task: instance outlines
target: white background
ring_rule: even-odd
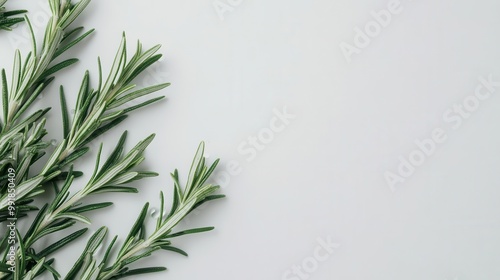
[[[205,140],[210,159],[222,158],[218,180],[228,198],[214,203],[191,217],[182,227],[215,225],[216,231],[204,234],[180,238],[175,243],[190,253],[189,258],[162,252],[140,264],[168,266],[169,271],[140,279],[231,279],[254,280],[307,279],[286,274],[295,265],[306,264],[308,279],[377,280],[487,280],[500,278],[500,175],[500,134],[497,120],[500,116],[500,96],[492,94],[456,129],[442,118],[445,112],[474,93],[481,76],[500,81],[499,16],[500,3],[494,0],[464,1],[400,0],[401,11],[348,63],[339,45],[343,42],[354,45],[355,27],[363,29],[373,18],[371,14],[387,8],[389,0],[283,1],[232,1],[231,11],[217,12],[211,0],[181,1],[148,0],[140,1],[93,1],[78,23],[97,30],[91,38],[70,53],[81,58],[80,63],[58,77],[37,106],[53,106],[49,119],[50,139],[61,139],[57,86],[63,83],[72,102],[84,70],[89,69],[96,80],[96,57],[100,54],[105,67],[109,67],[123,31],[128,35],[130,51],[138,38],[148,47],[160,42],[165,58],[137,82],[142,85],[168,81],[173,85],[162,92],[169,99],[139,112],[99,141],[104,142],[106,152],[112,148],[123,130],[129,130],[129,147],[151,133],[157,133],[143,168],[160,172],[161,176],[140,183],[141,192],[136,195],[117,194],[95,200],[114,200],[115,206],[92,214],[93,229],[107,224],[112,235],[125,236],[144,203],[149,200],[157,208],[159,191],[171,192],[170,172],[177,168],[185,177],[198,142]],[[417,147],[415,141],[431,137],[435,128],[442,128],[447,137],[414,173],[392,190],[383,175],[387,172],[397,173],[400,156],[407,158]],[[294,117],[283,131],[275,133],[272,140],[250,160],[238,147],[267,128],[274,117],[273,109],[281,111],[285,108]],[[24,26],[19,26],[13,33],[0,33],[0,67],[11,68],[14,48],[28,49]],[[25,7],[29,9],[38,33],[42,33],[45,0],[9,1],[10,8]],[[329,237],[340,245],[326,260],[310,268],[319,239]],[[63,273],[69,269],[83,247],[81,243],[58,254],[57,267]],[[227,164],[236,161],[240,166],[227,183]],[[92,152],[78,168],[89,171],[94,156]]]

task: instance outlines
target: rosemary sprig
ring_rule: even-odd
[[[108,77],[103,85],[101,65],[99,58],[99,87],[95,90],[90,87],[90,76],[88,70],[84,76],[76,103],[74,119],[70,118],[63,88],[61,87],[60,96],[62,111],[64,138],[49,158],[44,167],[36,177],[18,182],[17,191],[17,200],[22,201],[44,192],[43,185],[60,175],[65,167],[84,155],[89,150],[87,144],[126,119],[129,113],[165,98],[161,96],[150,99],[133,106],[127,106],[128,102],[161,90],[171,84],[165,83],[139,89],[132,82],[139,75],[155,62],[160,59],[161,55],[157,53],[161,46],[157,45],[143,52],[142,44],[138,41],[136,52],[127,62],[126,38],[124,34],[121,43]],[[0,198],[0,210],[5,210],[8,204],[8,198],[6,194]],[[39,158],[39,153],[31,157]],[[22,162],[33,162],[26,159]],[[24,172],[19,174],[23,176]]]
[[[123,151],[127,133],[125,132],[120,139],[114,150],[104,164],[100,167],[101,148],[97,157],[95,170],[84,188],[72,195],[69,191],[74,179],[71,168],[62,188],[52,202],[41,208],[21,242],[27,254],[17,250],[17,256],[20,261],[19,267],[33,268],[37,263],[57,250],[80,237],[83,232],[78,231],[67,236],[63,242],[58,242],[45,248],[38,253],[32,248],[34,243],[46,236],[69,228],[77,222],[88,224],[92,223],[83,213],[111,206],[113,202],[105,202],[89,204],[82,204],[83,200],[91,195],[112,192],[120,192],[137,193],[137,189],[126,185],[130,182],[159,175],[154,172],[145,171],[139,172],[133,170],[144,161],[143,153],[154,137],[154,134],[141,141],[124,156]],[[50,264],[46,264],[45,268],[40,268],[40,273],[49,268],[54,276],[60,277],[56,270],[51,268]],[[0,274],[0,280],[5,276]]]
[[[0,30],[6,30],[10,31],[12,26],[25,20],[24,19],[23,17],[15,17],[15,16],[23,14],[27,12],[26,10],[19,10],[7,11],[5,7],[7,0],[0,0]]]
[[[73,34],[78,32],[83,29],[80,27],[70,30],[68,29],[71,23],[80,15],[90,2],[90,0],[83,0],[75,4],[71,4],[70,1],[49,0],[52,15],[48,24],[40,51],[38,50],[34,34],[28,16],[26,19],[31,32],[33,45],[31,50],[28,54],[23,63],[20,51],[16,51],[14,59],[14,64],[10,86],[8,91],[5,70],[2,70],[2,78],[3,90],[2,94],[3,102],[3,124],[0,126],[2,135],[0,139],[0,143],[5,141],[5,135],[11,133],[11,129],[22,115],[52,80],[52,75],[65,68],[77,62],[77,59],[68,59],[56,64],[53,63],[56,58],[81,41],[93,32],[93,29],[87,32],[75,39],[71,40]]]
[[[95,170],[85,187],[70,197],[70,187],[74,178],[70,171],[70,176],[65,180],[64,185],[50,205],[47,205],[39,211],[39,215],[40,219],[35,219],[25,239],[25,246],[29,247],[37,240],[44,236],[43,232],[59,221],[62,220],[72,220],[90,224],[90,220],[79,214],[90,209],[94,210],[103,206],[109,206],[109,203],[87,206],[83,207],[79,205],[81,201],[90,195],[109,192],[129,192],[136,193],[137,189],[124,185],[133,181],[148,177],[156,176],[159,174],[152,172],[141,172],[133,171],[144,159],[143,154],[146,148],[154,138],[154,134],[140,142],[124,156],[122,154],[126,136],[124,132],[113,152],[103,166],[99,168],[102,145],[98,153]]]
[[[192,210],[206,202],[224,197],[224,195],[216,195],[212,194],[220,187],[206,183],[217,166],[218,159],[209,167],[205,164],[204,149],[204,143],[201,143],[194,158],[186,186],[181,188],[177,169],[171,175],[174,181],[173,203],[168,215],[163,215],[165,205],[163,191],[160,195],[160,214],[156,222],[156,227],[149,236],[146,232],[146,219],[150,203],[146,203],[120,249],[118,250],[116,258],[111,263],[110,256],[117,239],[117,235],[113,238],[99,264],[94,251],[102,244],[107,231],[106,227],[100,228],[90,239],[84,251],[71,270],[64,279],[85,279],[89,280],[94,279],[100,280],[117,279],[134,275],[163,271],[165,267],[150,267],[135,269],[130,269],[129,265],[143,258],[151,256],[155,251],[162,250],[172,251],[184,255],[188,254],[182,250],[173,246],[171,239],[179,236],[209,231],[214,227],[197,228],[173,233],[175,226],[187,216]]]
[[[29,19],[25,17],[31,33],[33,48],[23,60],[20,51],[15,51],[14,63],[9,90],[5,68],[1,72],[0,79],[2,86],[2,111],[0,123],[0,158],[5,161],[0,161],[0,170],[1,174],[10,166],[18,167],[23,159],[27,160],[30,156],[28,150],[34,160],[40,158],[44,153],[43,145],[34,150],[25,145],[19,145],[18,140],[31,130],[37,131],[39,136],[44,134],[44,117],[49,109],[41,109],[24,118],[24,113],[30,108],[36,99],[54,79],[52,75],[78,61],[76,58],[67,59],[55,64],[55,59],[93,33],[93,29],[79,36],[78,33],[84,28],[80,27],[69,29],[70,25],[87,6],[91,0],[83,0],[73,5],[69,0],[49,0],[52,16],[47,26],[41,50],[38,49]],[[0,178],[2,195],[5,190],[5,181]],[[22,173],[17,175],[17,180],[24,180],[26,174]]]
[[[186,186],[181,189],[177,169],[171,175],[174,181],[173,201],[169,214],[164,216],[165,202],[163,192],[160,193],[160,214],[156,221],[156,226],[150,235],[146,234],[146,219],[149,206],[149,202],[145,205],[113,261],[110,260],[110,255],[118,237],[116,235],[109,245],[99,265],[97,265],[97,258],[94,254],[97,247],[101,246],[107,231],[107,227],[102,227],[90,238],[85,250],[64,279],[93,279],[98,280],[117,279],[128,276],[163,271],[165,267],[150,267],[134,269],[130,269],[129,265],[143,258],[151,256],[154,251],[163,250],[175,252],[187,256],[186,252],[172,245],[171,239],[180,236],[214,230],[213,226],[172,232],[174,228],[181,221],[193,210],[206,202],[224,197],[224,195],[216,195],[212,194],[220,187],[206,183],[218,164],[218,159],[209,167],[205,165],[204,150],[204,143],[201,143],[193,161]],[[71,227],[78,221],[90,225],[90,220],[81,213],[111,206],[112,202],[105,202],[89,204],[82,206],[81,201],[89,195],[107,192],[134,192],[138,190],[125,185],[133,181],[158,175],[152,172],[136,172],[131,170],[140,164],[144,158],[142,154],[152,140],[151,136],[140,142],[124,156],[123,147],[126,137],[124,133],[110,156],[100,168],[100,152],[97,157],[96,167],[90,179],[84,188],[71,196],[69,190],[74,178],[71,171],[59,193],[51,203],[46,205],[41,209],[21,242],[20,248],[17,252],[18,265],[22,270],[17,272],[19,279],[28,279],[49,270],[56,279],[62,276],[52,267],[52,259],[46,259],[49,255],[83,235],[87,229],[77,231],[54,243],[37,253],[31,246],[37,241],[46,236]],[[8,279],[9,273],[0,271],[0,279]]]
[[[53,267],[54,259],[49,259],[50,255],[84,235],[87,229],[77,230],[47,246],[43,246],[39,241],[54,233],[61,234],[78,222],[90,224],[90,220],[85,216],[86,212],[109,207],[113,202],[85,203],[87,197],[109,192],[123,192],[136,193],[137,189],[128,185],[133,181],[158,175],[153,172],[134,171],[144,160],[144,151],[153,139],[152,135],[140,142],[128,152],[124,154],[125,132],[107,160],[101,165],[102,143],[99,150],[93,174],[83,188],[75,193],[71,191],[72,182],[83,173],[73,170],[73,164],[87,152],[89,143],[127,118],[129,113],[164,98],[163,96],[151,98],[130,107],[129,102],[151,94],[167,87],[167,83],[136,89],[133,80],[160,58],[158,45],[144,51],[141,43],[137,42],[136,52],[128,60],[125,33],[107,78],[103,79],[101,61],[98,57],[99,73],[99,83],[95,89],[91,87],[89,71],[85,73],[77,98],[74,117],[70,116],[63,87],[61,87],[59,96],[62,110],[63,139],[45,161],[41,170],[31,171],[34,163],[42,158],[48,146],[43,139],[47,132],[45,128],[47,108],[24,116],[35,100],[53,80],[53,75],[76,62],[78,59],[67,59],[57,63],[55,59],[91,34],[94,30],[78,35],[83,28],[68,28],[91,1],[83,0],[75,4],[68,0],[48,0],[52,14],[46,29],[42,45],[38,49],[29,19],[24,17],[32,34],[33,48],[23,60],[19,50],[15,53],[13,70],[9,88],[6,72],[2,70],[0,77],[2,88],[2,110],[0,118],[0,223],[13,215],[6,210],[12,201],[8,199],[5,182],[13,180],[5,172],[7,168],[15,167],[16,209],[15,217],[24,217],[30,211],[39,211],[25,234],[15,230],[0,238],[0,280],[28,280],[36,278],[49,271],[56,280],[62,276]],[[106,227],[101,227],[90,239],[83,253],[65,279],[89,279],[104,280],[161,271],[166,268],[160,267],[129,269],[130,265],[160,249],[168,250],[187,255],[184,251],[172,246],[171,239],[178,236],[212,230],[213,227],[199,228],[172,233],[173,229],[194,209],[205,202],[223,197],[212,194],[219,188],[206,182],[216,167],[218,160],[209,167],[205,163],[203,142],[201,143],[195,156],[185,187],[181,189],[177,170],[171,175],[174,180],[174,191],[172,207],[168,215],[164,215],[164,194],[160,193],[161,211],[152,234],[146,234],[146,219],[149,203],[144,206],[135,224],[112,261],[110,255],[117,238],[113,239],[99,265],[95,253],[97,247],[102,244],[107,231]],[[49,185],[53,185],[57,196],[38,210],[32,203]],[[6,257],[12,252],[10,240],[14,232],[18,246],[15,252],[16,269],[12,274]],[[3,13],[6,0],[0,0],[0,17],[16,15]],[[42,247],[39,251],[33,247]]]

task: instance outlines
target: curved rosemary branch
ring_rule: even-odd
[[[146,203],[120,249],[114,261],[110,261],[110,255],[117,240],[117,236],[112,240],[99,264],[94,250],[103,243],[107,230],[104,226],[92,236],[82,254],[71,270],[64,279],[69,280],[76,279],[99,280],[117,279],[128,276],[163,271],[165,267],[150,267],[134,269],[130,269],[129,265],[143,258],[151,256],[157,250],[165,250],[187,255],[183,250],[172,246],[171,238],[184,235],[209,231],[214,227],[197,228],[173,233],[173,229],[193,210],[206,202],[224,197],[224,195],[213,195],[220,187],[206,183],[218,164],[218,159],[209,167],[205,165],[204,150],[204,143],[201,143],[193,161],[186,186],[182,189],[180,186],[177,169],[172,175],[174,182],[173,204],[168,215],[163,214],[165,205],[163,192],[160,196],[160,214],[156,222],[156,226],[153,232],[147,236],[145,229],[149,203]]]

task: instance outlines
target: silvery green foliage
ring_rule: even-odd
[[[154,134],[137,143],[132,149],[125,151],[127,132],[123,133],[111,154],[104,160],[101,155],[102,143],[98,151],[94,170],[82,189],[76,192],[71,189],[73,182],[83,174],[73,169],[89,150],[89,144],[126,119],[131,112],[161,100],[164,96],[144,98],[167,87],[168,82],[138,89],[133,80],[160,59],[159,46],[144,50],[139,41],[132,56],[127,56],[127,42],[124,34],[108,75],[104,78],[100,59],[98,59],[98,84],[93,88],[89,71],[84,74],[75,105],[67,105],[64,88],[60,86],[59,97],[62,114],[63,136],[53,151],[48,151],[49,144],[44,140],[48,132],[45,128],[49,108],[35,108],[36,101],[53,81],[55,74],[77,62],[77,58],[64,58],[66,51],[87,38],[94,30],[83,32],[83,27],[71,27],[73,23],[89,4],[90,0],[73,3],[69,0],[48,0],[52,14],[45,31],[42,44],[38,46],[28,17],[23,18],[31,31],[33,45],[31,51],[23,57],[20,51],[15,52],[11,76],[7,80],[7,72],[2,70],[0,79],[2,99],[0,121],[0,222],[16,220],[21,223],[27,215],[36,213],[30,227],[24,232],[14,231],[0,236],[0,251],[3,260],[0,264],[0,279],[26,280],[46,277],[50,273],[55,280],[64,277],[55,269],[52,254],[86,234],[87,228],[68,232],[77,223],[88,224],[92,223],[85,213],[112,206],[112,202],[89,203],[92,197],[111,192],[138,193],[131,183],[159,174],[151,171],[139,171],[146,149],[154,138]],[[133,263],[161,249],[188,255],[183,251],[171,245],[171,238],[187,234],[209,231],[212,227],[194,229],[172,233],[174,227],[194,209],[205,202],[224,197],[214,194],[219,187],[206,183],[218,164],[218,160],[210,166],[206,166],[203,142],[198,148],[185,187],[180,186],[177,169],[172,175],[174,186],[172,208],[167,216],[162,215],[165,204],[163,192],[160,196],[161,211],[152,234],[146,234],[146,214],[150,203],[145,205],[133,227],[119,249],[115,246],[120,242],[117,236],[112,240],[104,256],[95,253],[102,244],[108,228],[103,227],[91,236],[81,256],[64,279],[113,279],[166,270],[162,267],[138,268],[130,267]],[[3,6],[7,0],[0,0],[0,29],[4,18],[9,17],[6,28],[14,24],[12,16],[25,11],[5,13]],[[34,203],[41,205],[44,200],[39,195],[50,189],[55,189],[55,194],[39,210]],[[55,233],[59,240],[51,245],[40,241]],[[8,184],[15,187],[15,206],[7,188]],[[15,258],[15,273],[8,261]],[[15,247],[11,247],[12,232],[16,242]],[[35,162],[41,162],[41,168],[34,168]],[[69,114],[71,106],[75,115]]]

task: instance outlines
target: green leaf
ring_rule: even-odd
[[[82,80],[77,98],[76,106],[76,110],[75,114],[82,114],[82,118],[86,113],[85,111],[82,112],[83,108],[86,103],[90,104],[89,95],[88,96],[89,88],[89,75],[90,75],[88,71],[86,71]],[[73,129],[76,130],[77,127],[74,125]],[[77,124],[80,126],[81,122]]]
[[[160,84],[149,87],[144,88],[127,94],[117,99],[112,102],[111,103],[108,108],[111,109],[118,107],[137,98],[156,92],[161,90],[171,85],[169,84],[171,83],[162,83],[164,84]]]
[[[141,253],[122,260],[122,265],[124,266],[130,264],[139,260],[143,258],[151,256],[151,255],[153,252],[158,250],[162,248],[158,247],[148,247]]]
[[[8,99],[9,101],[8,92],[8,88],[6,74],[4,69],[3,68],[1,72],[2,92],[3,119],[4,121],[7,120],[9,111],[8,108]]]
[[[178,173],[176,169],[172,175],[171,173],[171,175],[174,180],[174,189],[173,200],[170,212],[169,213],[167,216],[167,218],[171,217],[177,210],[180,202],[181,202],[182,198],[182,191],[180,188],[178,181]]]
[[[38,257],[45,257],[49,255],[77,239],[87,232],[88,228],[84,228],[84,229],[79,230],[67,236],[48,246],[37,254]]]
[[[126,63],[123,59],[126,54],[126,41],[125,34],[123,34],[121,42],[117,52],[109,74],[107,79],[103,87],[102,92],[105,93],[109,92],[115,82],[121,67],[121,65]],[[107,96],[103,96],[103,101],[106,100]]]
[[[71,48],[76,45],[87,37],[95,31],[95,29],[91,29],[74,40],[62,47],[58,49],[57,50],[54,55],[54,59],[55,58],[59,56]],[[63,41],[67,38],[71,36],[73,32],[77,32],[81,29],[84,29],[82,28],[77,28],[70,34],[69,34],[63,38]]]
[[[44,236],[63,230],[72,226],[76,223],[74,220],[67,220],[69,221],[65,221],[59,225],[51,227],[48,228],[39,233],[37,240],[43,237]]]
[[[40,275],[46,270],[48,270],[53,276],[55,280],[58,280],[61,276],[51,265],[53,264],[54,260],[55,259],[50,259],[43,263],[43,267],[35,276],[35,278]]]
[[[200,167],[200,163],[202,163],[205,145],[204,146],[204,142],[201,142],[198,148],[192,163],[189,173],[189,175],[184,196],[184,198],[187,198],[193,190],[194,186],[194,182],[197,180],[196,176]]]
[[[114,204],[111,202],[102,202],[104,203],[100,203],[90,204],[88,205],[75,208],[72,208],[71,211],[77,213],[82,213],[90,211],[92,211],[108,207]]]
[[[146,217],[149,206],[149,203],[146,203],[142,209],[141,213],[140,214],[130,231],[126,239],[127,240],[134,238],[136,236],[143,225]]]
[[[0,22],[0,29],[9,31],[13,30],[10,27],[16,24],[24,21],[24,19],[22,18],[7,18],[5,19],[1,19]]]
[[[109,169],[111,166],[116,164],[119,160],[122,154],[124,146],[127,136],[127,131],[124,131],[121,136],[117,144],[112,152],[106,161],[101,168],[100,174],[96,176],[99,177],[103,174],[102,173]]]
[[[62,42],[64,42],[73,36],[73,35],[78,33],[84,29],[84,27],[82,26],[74,28],[72,30],[68,31],[66,31],[61,41]]]
[[[15,16],[26,13],[28,11],[24,10],[19,10],[5,11],[4,5],[6,1],[6,0],[2,1],[0,1],[0,30],[5,30],[10,31],[12,26],[25,20],[21,17],[13,17]]]
[[[115,236],[111,242],[110,243],[102,259],[100,266],[102,267],[106,266],[109,258],[109,256],[114,245],[118,237],[119,236]]]
[[[210,231],[214,229],[214,227],[204,227],[202,228],[198,228],[187,230],[181,231],[176,233],[170,234],[164,238],[172,238],[181,236],[191,234],[200,233]]]
[[[63,138],[67,138],[70,132],[70,126],[69,113],[65,96],[63,86],[60,86],[60,97],[61,109],[63,125]]]
[[[66,172],[61,172],[56,178],[56,180],[66,180],[66,177],[67,179],[69,173],[65,171]],[[73,170],[72,175],[74,178],[78,178],[82,176],[83,176],[83,172],[79,171],[74,171]]]
[[[227,197],[224,195],[221,194],[217,195],[211,195],[207,196],[202,200],[200,201],[196,204],[195,205],[192,210],[193,210],[197,208],[203,204],[207,202],[212,200],[221,199]]]
[[[59,163],[60,168],[61,167],[64,167],[72,163],[84,155],[89,151],[89,148],[87,147],[83,147],[77,149],[63,160]]]
[[[161,272],[167,270],[165,267],[147,267],[145,268],[135,269],[125,272],[114,277],[112,278],[114,279],[118,279],[127,277],[132,276],[143,274]]]
[[[61,70],[74,64],[80,60],[76,59],[72,58],[74,59],[68,59],[57,64],[44,71],[40,76],[38,80],[39,81],[43,80],[51,75],[56,73]]]
[[[95,251],[102,243],[104,239],[107,234],[107,227],[101,227],[91,236],[84,250],[64,279],[67,280],[74,280],[77,276],[81,269],[84,263],[85,259],[87,255],[92,255]]]
[[[50,212],[54,211],[57,208],[64,202],[67,197],[68,197],[69,193],[68,191],[74,179],[74,176],[72,176],[72,168],[71,166],[66,179],[62,188],[57,194],[50,206],[49,209]]]
[[[91,134],[90,136],[85,139],[81,145],[85,145],[106,132],[119,124],[127,118],[127,115],[123,115],[107,123],[102,125]]]
[[[16,229],[17,238],[19,246],[20,255],[16,261],[17,265],[14,275],[14,279],[17,280],[21,280],[21,274],[24,270],[26,265],[26,254],[25,245],[22,239],[18,230]]]
[[[55,219],[69,219],[74,220],[90,225],[91,223],[90,219],[82,215],[76,213],[66,212],[64,213],[63,213],[56,215]]]
[[[152,104],[161,100],[165,98],[164,96],[160,96],[143,102],[137,105],[126,108],[122,111],[126,114],[133,111],[146,106],[150,104]]]
[[[164,205],[165,207],[164,195],[162,191],[160,193],[160,210],[158,220],[157,218],[156,230],[158,230],[161,226],[163,219]]]
[[[13,120],[17,120],[31,105],[36,99],[43,91],[54,79],[54,77],[52,77],[47,79],[40,83],[36,89],[34,91],[19,109],[13,118]]]
[[[92,194],[97,194],[114,192],[129,193],[138,193],[138,191],[137,189],[132,187],[118,186],[104,186],[106,187],[102,187],[92,192]]]
[[[48,204],[45,204],[38,212],[36,217],[35,218],[32,222],[30,227],[26,233],[26,236],[32,236],[32,235],[37,229],[46,212],[47,206],[48,208]],[[32,240],[34,241],[30,243],[32,243],[37,240]],[[31,244],[28,244],[28,246],[31,246]]]
[[[188,253],[178,248],[172,246],[164,245],[165,246],[161,246],[160,245],[161,249],[174,252],[177,253],[178,253],[187,257],[188,255]]]
[[[78,16],[82,13],[89,4],[91,0],[82,0],[80,1],[74,5],[70,5],[71,8],[69,13],[66,13],[64,17],[62,19],[60,24],[63,29],[67,28],[70,24],[74,22]]]

